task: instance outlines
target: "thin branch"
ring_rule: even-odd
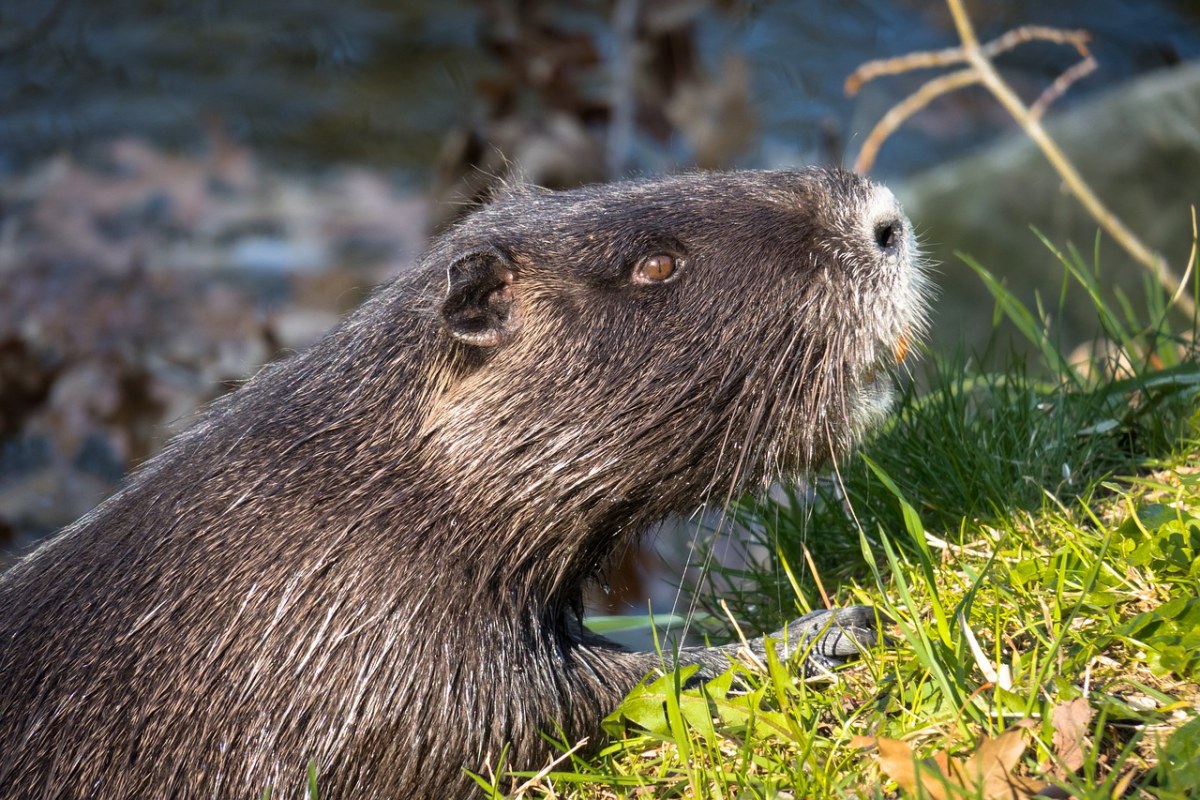
[[[869,172],[884,141],[909,118],[922,109],[938,96],[971,84],[977,83],[981,80],[975,70],[968,68],[935,78],[925,83],[915,92],[892,107],[876,125],[864,141],[854,165],[854,170],[861,173]]]
[[[1089,56],[1087,45],[1091,37],[1087,31],[1078,29],[1068,30],[1035,25],[1026,25],[1008,32],[979,48],[987,57],[991,58],[1025,43],[1033,41],[1045,41],[1053,43],[1074,45],[1081,56],[1085,57]]]
[[[845,80],[844,89],[847,95],[854,96],[864,84],[879,77],[903,73],[917,69],[943,67],[967,62],[967,57],[963,46],[934,51],[922,51],[891,58],[874,60],[864,63]],[[982,51],[990,58],[1030,41],[1045,41],[1061,44],[1072,44],[1086,60],[1091,57],[1086,44],[1090,39],[1088,32],[1083,30],[1066,30],[1034,25],[1027,25],[1010,31],[981,47]]]
[[[942,50],[916,52],[897,57],[868,61],[856,69],[845,81],[844,90],[847,95],[854,96],[864,84],[878,77],[903,73],[916,69],[941,67],[964,63],[965,57],[961,46]]]
[[[961,3],[954,0],[946,0],[964,52],[974,49],[978,49],[979,43],[970,19]]]
[[[1049,106],[1066,92],[1071,85],[1096,70],[1098,64],[1094,57],[1089,54],[1082,60],[1064,72],[1048,87],[1044,91],[1030,107],[1030,113],[1033,118],[1040,120]]]
[[[1160,285],[1171,295],[1171,303],[1189,316],[1196,318],[1196,302],[1182,290],[1185,284],[1170,268],[1163,257],[1146,246],[1101,202],[1041,124],[1041,118],[1046,108],[1075,82],[1096,69],[1096,64],[1087,47],[1089,33],[1081,30],[1063,30],[1041,26],[1022,26],[981,46],[961,0],[946,0],[961,42],[959,47],[936,51],[918,52],[899,57],[867,62],[848,77],[845,86],[847,93],[853,95],[868,81],[886,75],[898,74],[914,69],[965,63],[966,68],[932,80],[896,105],[884,116],[867,137],[856,161],[856,169],[861,172],[869,170],[883,142],[905,121],[935,98],[955,88],[977,83],[985,86],[1038,146],[1071,192],[1107,233],[1138,262],[1151,272]],[[998,74],[990,58],[1026,42],[1036,40],[1073,45],[1084,59],[1059,76],[1031,106],[1027,106]]]
[[[1189,317],[1195,316],[1195,305],[1187,294],[1179,291],[1182,283],[1166,263],[1164,258],[1147,247],[1101,202],[1043,126],[1002,78],[977,44],[969,44],[964,37],[964,49],[969,62],[979,73],[982,82],[1043,152],[1070,190],[1104,230],[1136,260],[1152,273],[1168,294],[1177,297],[1178,307]],[[961,0],[947,0],[956,20],[966,17]]]

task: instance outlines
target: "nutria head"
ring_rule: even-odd
[[[549,749],[540,732],[560,730],[571,739],[596,734],[600,720],[659,660],[655,654],[631,653],[579,629],[575,613],[582,590],[612,550],[667,515],[725,499],[758,482],[805,471],[841,452],[882,415],[890,391],[888,373],[924,328],[924,283],[909,225],[889,192],[842,171],[805,170],[688,175],[554,193],[517,188],[439,237],[414,271],[378,292],[324,341],[286,362],[271,366],[214,407],[116,495],[0,579],[0,785],[28,787],[30,796],[56,797],[87,789],[107,797],[186,796],[296,795],[311,759],[331,796],[443,798],[468,794],[467,769],[482,771],[507,751],[510,766],[537,768]],[[851,631],[820,650],[836,658],[868,627],[869,612],[846,615]],[[694,648],[678,658],[719,668],[725,654]]]
[[[561,192],[517,191],[466,219],[433,247],[422,267],[446,274],[439,312],[446,347],[460,355],[426,424],[427,453],[466,472],[448,479],[477,496],[507,506],[523,534],[517,553],[546,565],[536,542],[559,551],[551,589],[577,588],[620,532],[638,533],[664,515],[727,499],[755,483],[803,473],[845,449],[885,413],[891,393],[890,372],[925,326],[924,285],[911,226],[888,190],[843,171],[804,170],[781,172],[704,173]]]

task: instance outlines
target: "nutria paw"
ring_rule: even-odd
[[[824,674],[854,658],[864,650],[888,641],[879,628],[879,622],[887,620],[874,607],[856,605],[838,609],[820,609],[809,612],[768,637],[777,642],[777,653],[785,660],[798,653],[804,657],[803,666],[807,676]]]
[[[832,669],[853,659],[863,651],[880,644],[889,644],[890,640],[880,632],[880,622],[886,623],[889,619],[873,607],[857,605],[844,608],[813,610],[771,634],[745,642],[709,648],[687,648],[680,653],[679,665],[698,664],[701,669],[693,675],[689,685],[713,679],[727,670],[731,661],[750,659],[760,664],[766,664],[766,643],[771,642],[780,660],[785,662],[794,657],[803,659],[803,672],[806,677],[828,675]]]

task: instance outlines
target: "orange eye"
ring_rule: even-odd
[[[681,261],[668,254],[658,254],[644,259],[639,263],[635,273],[635,281],[646,284],[665,282],[674,276]]]

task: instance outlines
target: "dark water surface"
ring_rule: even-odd
[[[448,130],[480,114],[480,92],[502,67],[495,49],[483,45],[508,4],[444,0],[343,0],[261,0],[239,3],[214,0],[5,0],[0,9],[0,169],[9,172],[50,153],[131,132],[167,145],[192,146],[214,125],[279,160],[319,166],[335,161],[365,162],[391,168],[421,184]],[[936,0],[844,0],[837,2],[648,3],[662,10],[703,8],[690,27],[702,68],[716,76],[737,56],[751,67],[750,103],[757,118],[757,136],[740,161],[750,165],[843,160],[888,105],[919,83],[919,75],[896,78],[854,101],[843,96],[842,81],[861,62],[912,50],[947,47],[955,42],[945,6]],[[1113,82],[1200,55],[1200,4],[1191,0],[1013,0],[971,4],[982,38],[1027,23],[1086,28],[1092,32],[1101,70],[1072,89],[1063,102],[1068,105]],[[970,93],[936,104],[890,143],[878,168],[882,174],[903,174],[968,149],[1006,125],[992,102]],[[602,102],[615,44],[611,32],[612,2],[578,2],[511,4],[552,21],[558,31],[578,31],[597,48],[599,61],[577,83]],[[1030,44],[1003,59],[1015,86],[1032,97],[1076,58],[1070,48]],[[645,171],[687,165],[688,151],[669,142],[634,163]]]

